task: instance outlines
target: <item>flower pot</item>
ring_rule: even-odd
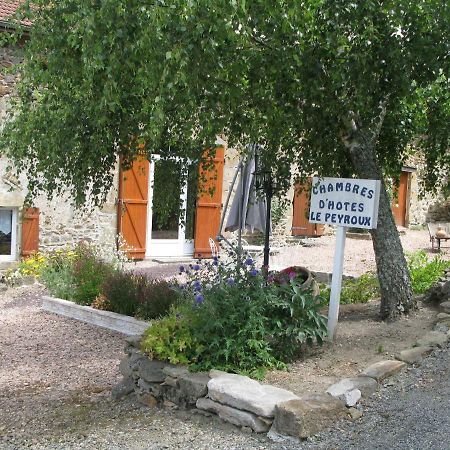
[[[275,274],[274,278],[274,282],[279,284],[283,284],[288,283],[289,279],[294,278],[298,279],[301,278],[303,279],[302,286],[306,288],[312,288],[313,295],[318,295],[320,291],[319,286],[311,272],[307,268],[300,266],[291,266]]]
[[[446,238],[447,236],[446,230],[442,227],[440,225],[437,229],[436,233],[435,231],[435,236],[438,238]]]

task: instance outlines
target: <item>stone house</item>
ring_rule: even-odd
[[[26,177],[14,178],[8,170],[8,161],[0,157],[0,264],[17,260],[37,250],[47,250],[70,245],[85,239],[107,246],[115,247],[119,233],[131,249],[128,254],[135,259],[162,257],[207,256],[211,254],[209,239],[217,236],[222,209],[239,159],[237,152],[220,142],[214,163],[217,171],[214,183],[214,193],[212,197],[207,194],[198,194],[195,186],[181,185],[176,176],[169,180],[160,176],[162,165],[175,163],[160,160],[156,157],[153,161],[135,161],[131,170],[123,171],[118,166],[113,186],[103,207],[87,212],[75,209],[71,204],[69,196],[50,201],[41,195],[30,208],[23,206],[26,193]],[[403,167],[398,194],[393,202],[393,211],[397,224],[404,227],[425,222],[429,202],[418,199],[418,171],[413,167]],[[307,222],[308,199],[306,192],[297,195],[294,188],[287,194],[291,203],[285,212],[284,233],[299,236],[321,236],[324,227]],[[188,215],[182,218],[178,205],[174,203],[163,217],[154,210],[154,206],[167,200],[161,196],[160,182],[166,186],[172,182],[174,191],[179,193],[182,204],[187,207]],[[10,95],[14,87],[14,75],[0,74],[0,117],[4,117]],[[16,49],[4,48],[0,50],[0,66],[7,67],[21,62]],[[0,27],[8,27],[8,18],[19,2],[0,1]],[[448,201],[446,207],[430,209],[433,219],[439,220],[441,208],[448,215]]]

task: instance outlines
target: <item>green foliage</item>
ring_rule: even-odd
[[[145,320],[156,319],[168,313],[172,305],[175,305],[178,299],[178,294],[166,280],[154,280],[150,279],[144,275],[136,275],[129,272],[115,271],[108,276],[102,285],[101,292],[105,297],[110,310],[122,314],[139,317]]]
[[[212,368],[247,374],[260,379],[268,368],[286,368],[286,363],[298,357],[304,344],[321,343],[326,333],[326,319],[318,312],[323,303],[323,298],[312,295],[311,291],[302,287],[297,280],[293,279],[281,286],[273,282],[268,282],[255,267],[252,258],[242,261],[225,266],[217,260],[195,264],[180,270],[188,273],[187,283],[179,287],[185,300],[168,320],[162,318],[157,329],[150,328],[148,332],[152,340],[145,340],[145,351],[155,358],[164,358],[168,353],[172,359],[188,362],[192,370],[208,370]],[[172,340],[183,344],[173,344]],[[187,340],[188,333],[192,340]],[[164,326],[170,327],[165,331]]]
[[[186,318],[181,316],[174,311],[170,314],[153,322],[151,327],[147,329],[142,340],[142,350],[152,359],[166,360],[173,364],[188,364],[195,361],[195,356],[202,350],[196,342],[192,334],[192,329],[191,325]]]
[[[99,258],[99,256],[94,246],[80,242],[75,249],[75,255],[72,265],[73,291],[70,298],[77,303],[83,305],[90,305],[97,297],[101,292],[101,288],[105,280],[114,270],[111,264]]]
[[[132,274],[124,271],[113,271],[104,281],[101,288],[101,292],[107,300],[107,304],[110,310],[117,313],[131,316],[135,316],[137,305],[136,284]]]
[[[72,300],[72,296],[74,288],[75,282],[73,275],[73,262],[75,255],[75,253],[71,251],[54,251],[49,254],[45,265],[41,271],[40,281],[46,286],[52,296],[63,299]]]
[[[450,261],[443,259],[441,255],[437,255],[433,258],[430,261],[425,251],[419,251],[409,254],[407,258],[410,273],[413,291],[417,294],[421,294],[427,291],[443,274],[445,270],[450,267]]]
[[[340,304],[366,303],[375,298],[380,296],[379,283],[376,274],[368,272],[355,279],[347,279],[343,281],[340,299]],[[324,285],[321,290],[322,295],[326,298],[327,302],[329,302],[330,294],[330,288]]]

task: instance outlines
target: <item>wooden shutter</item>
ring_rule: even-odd
[[[405,227],[407,222],[406,218],[407,208],[408,195],[409,173],[402,170],[400,177],[400,182],[398,187],[395,191],[393,196],[392,203],[391,207],[395,222],[397,226]]]
[[[200,189],[197,201],[194,240],[194,253],[195,257],[207,258],[211,256],[211,249],[209,243],[209,237],[215,240],[219,231],[222,203],[223,165],[224,167],[224,147],[218,147],[213,161],[215,166],[206,172],[200,166],[200,177],[203,173],[207,181]],[[214,189],[212,197],[209,192],[213,187]]]
[[[27,208],[23,210],[22,231],[22,256],[26,257],[38,251],[39,247],[39,208]]]
[[[149,161],[144,157],[140,157],[133,162],[132,167],[128,170],[124,171],[120,168],[119,189],[118,216],[118,232],[121,233],[126,245],[128,257],[132,259],[144,259],[146,250],[147,207],[148,197]]]
[[[307,182],[302,186],[302,191],[299,193],[300,185],[296,185],[294,193],[293,206],[292,235],[297,236],[322,236],[324,231],[324,226],[321,224],[310,223],[308,219],[309,215],[309,206],[310,198],[309,198],[312,180],[312,178],[308,178]]]

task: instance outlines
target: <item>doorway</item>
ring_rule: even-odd
[[[186,162],[178,159],[162,159],[154,154],[150,162],[147,219],[147,234],[146,257],[181,257],[192,256],[194,252],[194,231],[196,188],[195,184],[187,181],[184,171],[188,170]]]

